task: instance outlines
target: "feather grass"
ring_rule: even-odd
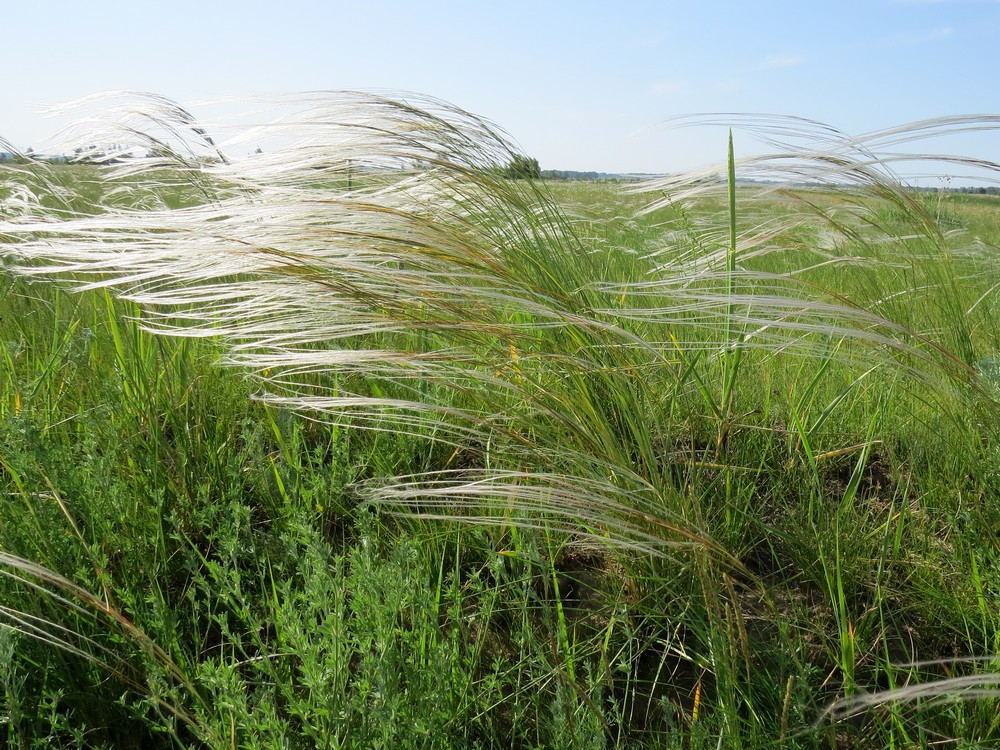
[[[972,365],[933,337],[883,312],[891,297],[858,302],[806,279],[818,266],[810,261],[779,274],[751,267],[765,256],[790,252],[780,240],[816,218],[874,250],[889,238],[868,218],[870,206],[836,217],[812,204],[808,191],[796,204],[806,211],[768,229],[739,233],[733,216],[729,240],[699,234],[700,255],[669,246],[618,268],[624,278],[603,278],[592,254],[540,184],[505,179],[502,168],[518,151],[505,135],[487,122],[435,99],[344,93],[306,95],[295,112],[245,133],[228,146],[266,136],[284,145],[265,158],[232,156],[183,108],[154,96],[104,114],[117,126],[115,141],[170,158],[131,159],[110,168],[107,178],[127,190],[132,180],[177,166],[212,199],[178,210],[121,207],[73,219],[28,209],[0,224],[7,265],[28,276],[72,278],[79,289],[110,287],[152,312],[143,320],[151,330],[172,335],[219,337],[228,343],[232,363],[267,374],[265,401],[305,411],[347,415],[358,425],[404,430],[460,445],[491,443],[505,436],[506,466],[551,467],[556,456],[564,474],[531,473],[573,484],[596,475],[626,477],[665,499],[678,489],[665,482],[660,464],[669,438],[648,421],[689,386],[678,352],[722,355],[731,348],[812,357],[819,337],[847,341],[836,357],[889,364],[937,392],[977,382]],[[935,132],[996,126],[992,120],[958,117],[853,139],[809,121],[744,118],[747,124],[780,146],[786,137],[811,137],[810,146],[788,155],[757,157],[739,162],[740,175],[783,174],[865,190],[911,217],[928,252],[943,252],[941,235],[919,201],[893,181],[888,161],[873,157],[873,149]],[[651,181],[641,189],[670,196],[650,204],[649,211],[725,186],[727,181],[708,183],[702,174]],[[819,264],[882,262],[824,252]],[[604,510],[615,517],[620,502],[608,491]],[[592,487],[579,485],[580,494],[600,508]],[[722,409],[728,414],[736,382],[730,382]],[[440,400],[447,390],[462,396]]]
[[[945,232],[927,204],[900,182],[893,170],[906,159],[929,163],[933,156],[880,153],[924,136],[997,128],[996,117],[947,118],[853,138],[811,121],[750,116],[742,121],[783,152],[729,162],[726,169],[655,179],[637,188],[652,197],[645,212],[686,211],[691,201],[719,199],[725,216],[691,220],[648,252],[594,245],[539,182],[507,179],[503,168],[519,151],[502,130],[462,110],[426,97],[341,92],[312,94],[279,102],[293,111],[228,139],[216,136],[185,109],[160,98],[142,97],[86,123],[133,157],[101,167],[111,197],[98,214],[66,206],[56,212],[32,194],[5,203],[0,232],[6,268],[30,278],[65,280],[79,290],[107,288],[142,307],[145,328],[166,335],[222,340],[228,363],[256,373],[265,402],[358,429],[393,431],[447,446],[463,465],[358,484],[362,497],[382,507],[494,527],[552,530],[632,554],[666,557],[699,584],[731,646],[729,678],[741,671],[738,644],[747,640],[732,575],[753,588],[761,583],[718,534],[710,501],[689,491],[691,476],[718,475],[728,507],[735,501],[734,475],[764,471],[733,463],[726,445],[742,419],[741,391],[753,375],[754,358],[813,364],[817,372],[790,419],[817,478],[818,460],[861,451],[842,505],[850,507],[877,437],[877,408],[865,438],[819,452],[812,444],[819,428],[871,372],[910,388],[944,418],[967,402],[996,407],[976,365],[999,343],[988,332],[997,275],[991,248]],[[806,421],[811,389],[832,363],[854,374],[826,409]],[[715,445],[685,446],[683,429],[692,401],[707,404]],[[10,612],[21,630],[76,649],[62,633]],[[912,302],[926,289],[938,289],[939,318],[919,315]],[[854,667],[854,630],[844,607],[842,630],[845,675]],[[166,195],[181,180],[201,197],[190,205],[171,208]],[[754,201],[786,200],[786,215],[759,222]],[[938,160],[996,174],[995,162],[946,156]],[[840,548],[830,576],[844,605]],[[874,698],[835,708],[838,718],[876,704]],[[737,176],[778,181],[749,191],[736,182]],[[240,149],[266,139],[274,149],[241,157]],[[989,683],[941,682],[942,691]]]

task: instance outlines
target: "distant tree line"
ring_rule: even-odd
[[[1000,186],[949,186],[945,187],[923,186],[909,188],[916,192],[929,193],[939,193],[950,194],[948,193],[979,195],[985,195],[996,196],[1000,195]]]
[[[512,159],[500,172],[509,179],[537,179],[570,181],[574,180],[587,181],[638,181],[642,177],[635,175],[611,174],[602,172],[592,171],[562,170],[541,170],[537,159],[522,155],[515,155]]]
[[[72,161],[76,163],[91,164],[111,164],[120,162],[123,158],[129,154],[129,150],[123,144],[112,144],[104,146],[91,145],[75,148],[73,154]]]
[[[504,170],[504,175],[511,179],[540,179],[542,175],[538,160],[521,154],[516,154]]]
[[[58,153],[54,154],[45,154],[37,152],[30,146],[22,153],[13,153],[5,151],[0,151],[0,163],[30,160],[52,163],[103,164],[117,163],[129,155],[129,151],[124,145],[114,144],[106,147],[90,146],[75,148],[72,155]]]
[[[965,187],[949,188],[949,192],[953,192],[966,194],[989,195],[995,196],[1000,194],[1000,187],[995,186],[983,187],[971,187],[967,186]]]
[[[636,182],[641,180],[642,176],[591,171],[563,170],[543,170],[541,174],[542,178],[548,180],[575,181],[573,180],[586,181],[629,182]]]

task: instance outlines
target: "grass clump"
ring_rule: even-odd
[[[630,193],[504,177],[519,154],[491,124],[437,101],[344,94],[304,99],[297,110],[227,145],[175,106],[156,99],[115,116],[145,156],[109,166],[19,167],[5,174],[0,238],[9,268],[3,305],[2,480],[6,487],[0,684],[7,745],[123,746],[756,747],[989,746],[996,738],[996,484],[996,226],[979,202],[916,194],[896,181],[877,149],[929,131],[992,126],[991,120],[946,120],[851,140],[804,123],[745,122],[776,142],[776,156],[729,162],[721,171],[653,181]],[[273,137],[276,149],[237,160],[238,144]],[[742,184],[765,170],[784,182]],[[787,136],[814,135],[805,148]]]

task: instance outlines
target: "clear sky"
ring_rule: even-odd
[[[109,89],[139,89],[166,95],[186,104],[211,97],[346,88],[409,90],[441,97],[502,125],[543,168],[659,172],[688,168],[724,159],[725,131],[671,131],[657,125],[670,116],[699,112],[768,112],[816,118],[855,134],[919,119],[949,114],[1000,112],[1000,3],[993,0],[683,1],[523,2],[519,0],[398,2],[389,0],[234,2],[199,1],[3,0],[0,6],[0,134],[20,148],[38,144],[59,125],[38,115],[38,107]],[[1000,156],[982,153],[984,141],[969,142],[979,156]]]

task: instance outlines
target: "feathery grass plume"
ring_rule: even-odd
[[[357,488],[371,501],[395,509],[501,527],[537,527],[632,552],[671,558],[677,580],[692,581],[701,601],[678,583],[685,627],[705,653],[679,646],[678,655],[699,669],[697,722],[708,721],[709,707],[737,727],[752,660],[738,579],[750,582],[738,529],[753,524],[759,476],[775,480],[784,465],[808,464],[821,495],[820,462],[849,454],[857,459],[833,522],[821,525],[823,508],[808,509],[814,532],[846,525],[876,444],[882,407],[863,408],[865,429],[819,451],[823,429],[845,403],[893,386],[892,396],[930,405],[913,420],[952,416],[970,396],[993,406],[976,367],[1000,348],[995,312],[999,280],[991,246],[946,229],[938,207],[903,187],[891,170],[902,160],[879,150],[936,131],[931,122],[854,139],[805,120],[748,118],[783,153],[733,161],[727,169],[653,180],[640,188],[658,195],[647,208],[666,216],[659,246],[641,251],[592,239],[555,203],[544,184],[504,176],[518,149],[498,127],[459,109],[427,97],[339,92],[280,99],[281,116],[231,132],[197,122],[189,111],[159,97],[134,97],[89,119],[81,143],[117,143],[116,158],[87,166],[98,197],[76,200],[69,177],[44,165],[26,167],[49,177],[0,210],[0,241],[8,269],[31,278],[64,280],[80,290],[106,288],[142,306],[144,327],[164,335],[220,339],[229,363],[256,374],[268,403],[359,429],[406,433],[445,449],[420,473],[368,481]],[[819,549],[824,587],[840,596],[841,673],[854,668],[855,630],[844,592],[845,557],[836,544]],[[796,376],[779,416],[767,412],[772,388],[755,380],[776,359]],[[735,450],[740,438],[758,433],[794,437],[780,460]],[[78,641],[21,613],[5,613],[19,628],[71,651]],[[956,118],[938,123],[943,133],[995,126],[991,118]],[[826,403],[815,403],[819,381],[835,370],[839,379]],[[793,681],[783,676],[782,730],[788,731]],[[992,162],[946,157],[945,162],[997,172]],[[718,215],[688,208],[694,197],[708,205],[718,196]],[[736,184],[736,177],[781,180],[756,186]],[[780,200],[782,218],[760,207]],[[45,190],[70,196],[54,207]]]
[[[725,405],[712,393],[713,361],[732,348],[815,358],[828,341],[843,341],[834,354],[845,361],[881,362],[914,377],[936,394],[955,382],[974,383],[977,346],[971,329],[945,339],[900,312],[911,286],[859,296],[829,283],[826,267],[876,264],[912,245],[921,253],[944,253],[943,238],[920,201],[894,182],[869,148],[877,139],[845,139],[825,128],[818,145],[787,157],[767,156],[739,163],[740,176],[756,176],[775,163],[795,178],[849,183],[895,208],[906,236],[878,222],[866,197],[851,197],[822,207],[807,190],[795,198],[808,211],[779,226],[732,226],[731,238],[694,226],[686,239],[642,256],[589,247],[538,182],[506,179],[502,170],[518,150],[494,125],[435,99],[345,92],[313,94],[281,102],[292,111],[228,139],[214,138],[187,110],[155,96],[109,110],[110,130],[97,138],[125,144],[119,152],[154,154],[109,166],[105,179],[122,188],[100,214],[70,217],[31,210],[0,223],[7,263],[24,275],[71,278],[80,289],[112,286],[150,311],[145,324],[169,335],[219,337],[229,345],[228,361],[259,374],[274,405],[349,419],[354,427],[405,432],[452,446],[470,472],[447,471],[371,490],[371,497],[420,507],[483,501],[502,516],[531,509],[608,542],[661,553],[679,543],[717,549],[670,461],[676,440],[670,418],[681,399],[699,391],[721,422],[730,422],[735,383],[729,383]],[[204,200],[181,208],[126,202],[137,182],[154,191],[183,177],[196,185]],[[650,210],[708,190],[703,174],[655,181],[643,188],[665,194]],[[866,253],[840,255],[835,241],[808,246],[800,236],[815,229],[816,216],[835,232],[860,242]],[[264,140],[274,148],[243,156],[239,149]],[[896,129],[881,137],[896,144],[910,132]],[[944,268],[951,285],[970,280]]]
[[[678,493],[659,454],[670,441],[646,415],[667,410],[677,382],[678,360],[604,312],[620,294],[594,284],[608,263],[590,252],[539,184],[506,179],[502,170],[517,151],[491,124],[440,102],[344,93],[304,97],[302,109],[241,136],[240,144],[268,138],[276,150],[247,157],[193,158],[195,145],[173,146],[175,160],[195,169],[209,201],[176,210],[140,210],[117,204],[99,215],[56,220],[40,211],[12,218],[0,229],[13,243],[7,255],[24,274],[72,277],[82,289],[114,284],[127,297],[151,309],[147,323],[157,331],[178,335],[223,337],[230,345],[230,362],[267,374],[268,400],[285,407],[350,416],[356,426],[409,432],[451,445],[507,471],[508,487],[493,494],[502,505],[509,493],[529,493],[542,509],[571,516],[575,513],[536,489],[558,474],[592,498],[594,477],[655,509],[655,519],[673,512],[663,493]],[[136,160],[112,167],[108,177],[127,186],[148,170],[154,186],[166,167],[162,159]],[[645,271],[632,263],[607,280],[635,282]],[[190,121],[182,114],[169,137],[178,138]],[[155,123],[170,114],[154,99]],[[128,117],[119,141],[138,130]],[[608,496],[609,523],[619,501]],[[189,128],[204,145],[206,130]],[[438,476],[463,485],[460,474]]]
[[[934,725],[928,718],[958,704],[966,704],[967,708],[981,707],[982,714],[988,717],[989,730],[983,738],[993,740],[998,723],[996,716],[996,700],[1000,690],[1000,673],[996,672],[997,655],[933,660],[892,665],[894,669],[910,676],[902,686],[862,693],[836,700],[821,713],[814,729],[824,722],[839,723],[857,721],[866,716],[893,716],[898,722],[903,716],[910,725],[922,728],[927,735],[934,736],[943,744],[954,742],[956,738],[930,728]],[[947,677],[933,676],[932,670],[944,671],[949,675],[962,671],[970,672]]]
[[[724,125],[746,130],[776,151],[738,160],[738,172],[747,185],[741,192],[741,208],[751,219],[741,229],[737,253],[743,280],[738,286],[747,344],[783,347],[782,335],[795,345],[794,331],[822,331],[867,343],[861,358],[871,358],[873,345],[908,355],[894,363],[931,385],[941,382],[942,368],[953,378],[977,385],[970,368],[996,347],[991,305],[972,316],[981,301],[996,299],[994,248],[976,238],[945,228],[926,195],[913,191],[895,171],[906,164],[935,165],[938,170],[962,167],[970,178],[994,184],[1000,174],[1000,162],[948,154],[887,152],[890,147],[959,133],[1000,130],[1000,118],[992,115],[970,115],[936,119],[853,137],[821,123],[794,117],[724,114],[675,117],[673,126]],[[663,247],[663,265],[672,272],[666,283],[699,290],[726,276],[726,251],[716,234],[725,223],[709,215],[697,231],[702,240],[680,255],[674,246]],[[718,177],[723,168],[715,167],[692,174],[655,179],[635,189],[660,194],[645,210],[684,205],[694,198],[723,197],[727,183]],[[785,201],[785,219],[756,222],[755,202]],[[938,315],[920,315],[921,296],[930,288],[944,292],[933,299],[946,318],[944,328]]]

